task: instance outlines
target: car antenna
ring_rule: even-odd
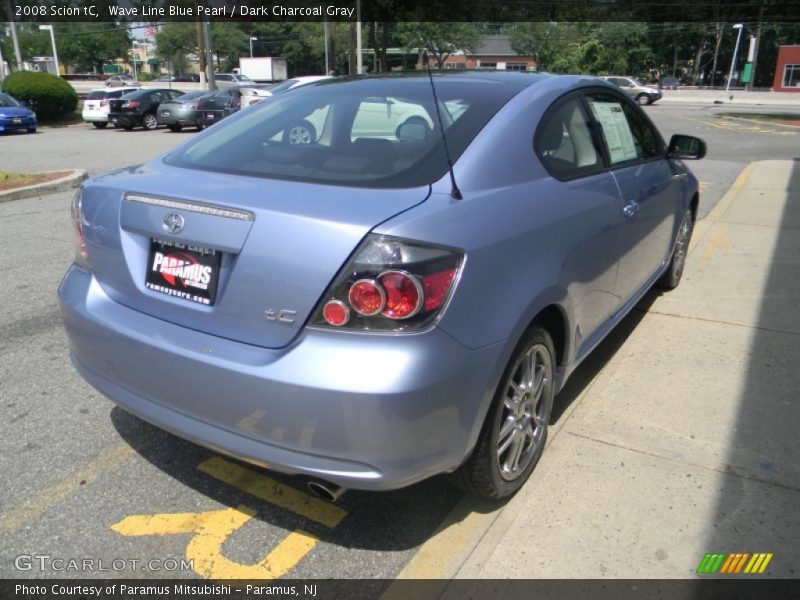
[[[427,51],[423,51],[423,62],[427,70],[428,75],[434,99],[434,103],[436,110],[439,128],[443,143],[448,166],[452,186],[451,197],[456,200],[461,200],[463,197],[456,183],[454,174],[452,161],[450,155],[442,120],[437,96],[431,72]]]

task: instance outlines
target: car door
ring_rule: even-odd
[[[571,94],[558,101],[546,112],[537,128],[534,145],[536,153],[548,173],[559,182],[553,208],[563,219],[563,229],[559,236],[559,243],[567,252],[562,265],[562,279],[572,303],[579,354],[593,345],[604,325],[618,308],[619,300],[615,293],[620,248],[621,202],[618,188],[613,177],[606,168],[601,143],[592,129],[590,118],[579,94]]]
[[[636,105],[613,91],[592,91],[585,95],[597,128],[601,132],[607,161],[622,198],[621,251],[617,284],[617,291],[623,305],[638,294],[645,286],[649,287],[670,253],[670,245],[680,204],[680,182],[666,158],[666,151],[663,141],[654,126]]]

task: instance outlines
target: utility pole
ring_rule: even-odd
[[[323,24],[324,26],[324,36],[325,58],[325,75],[330,75],[329,47],[329,29],[328,22],[326,19]]]
[[[753,53],[752,66],[750,80],[748,83],[748,90],[751,92],[755,82],[757,68],[759,44],[762,32],[762,27],[764,11],[764,2],[762,1],[759,12],[757,27],[755,35],[755,40],[753,46]]]
[[[357,69],[357,74],[363,74],[362,42],[361,19],[361,0],[356,0],[357,23],[356,36]]]
[[[206,83],[206,88],[208,90],[206,76],[206,61],[205,46],[200,17],[198,16],[195,23],[198,53],[200,77],[202,82]]]
[[[10,0],[6,0],[6,8],[9,20],[10,27],[15,56],[17,70],[22,70],[22,61],[20,49],[14,21],[12,8]]]
[[[209,21],[208,16],[203,23],[205,47],[206,59],[206,75],[208,83],[208,91],[217,91],[217,86],[214,77],[213,61],[211,47],[210,21]]]

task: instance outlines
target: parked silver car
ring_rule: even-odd
[[[662,97],[662,92],[657,88],[646,85],[646,83],[640,79],[626,76],[604,76],[602,78],[616,85],[624,92],[634,99],[641,105],[648,105],[653,103]]]

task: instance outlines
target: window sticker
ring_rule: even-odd
[[[633,135],[621,105],[615,102],[600,102],[592,101],[591,106],[595,119],[602,125],[609,150],[611,162],[615,164],[638,158]]]

